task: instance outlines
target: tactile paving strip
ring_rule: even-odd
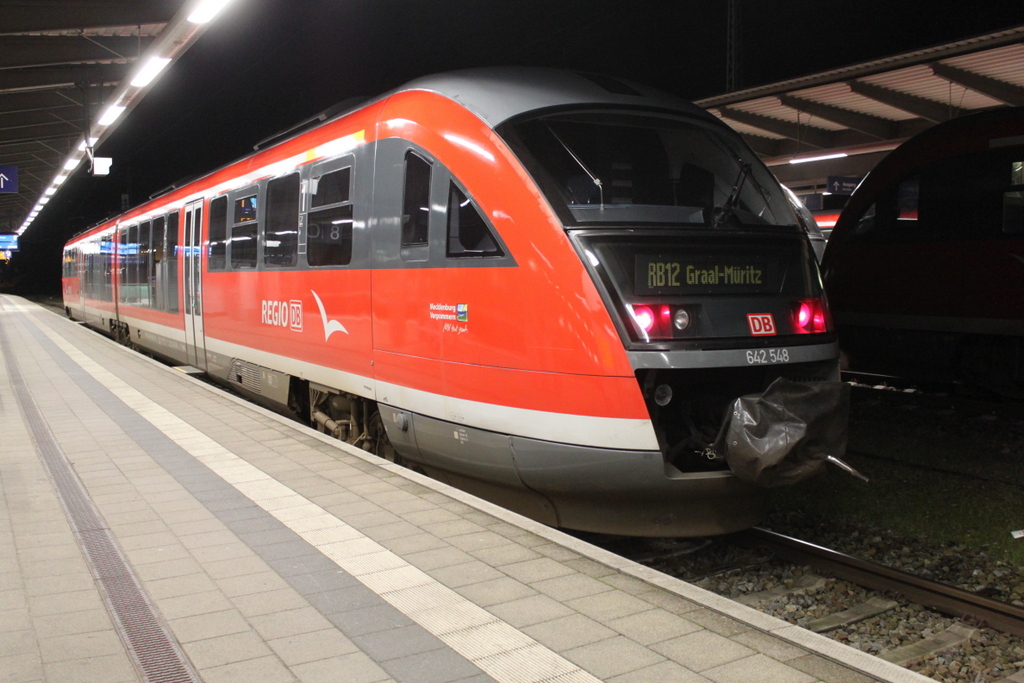
[[[157,613],[98,511],[92,503],[66,456],[59,447],[42,414],[35,403],[18,366],[4,326],[0,319],[0,345],[17,401],[36,445],[37,452],[45,466],[88,564],[127,651],[144,681],[155,683],[198,683],[201,679]],[[5,310],[0,300],[0,314]]]

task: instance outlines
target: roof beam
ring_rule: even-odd
[[[125,78],[131,65],[125,64],[91,64],[54,68],[14,70],[0,70],[0,94],[69,89],[76,89],[82,84],[88,83],[93,86],[115,86]]]
[[[77,140],[81,133],[79,132],[64,134],[57,132],[46,135],[31,135],[27,137],[23,135],[10,136],[10,137],[0,134],[0,148],[10,145],[14,145],[26,143],[41,143],[59,141]]]
[[[934,75],[1012,106],[1024,106],[1024,88],[1008,82],[995,79],[977,73],[940,63],[936,63],[929,65]]]
[[[951,118],[950,108],[942,103],[887,88],[859,80],[846,81],[853,92],[873,100],[936,123],[943,122]]]
[[[0,0],[0,10],[3,14],[3,33],[16,33],[63,30],[69,27],[94,28],[124,26],[134,26],[142,24],[167,23],[181,7],[183,0],[95,0],[88,2],[77,0]]]
[[[68,121],[67,119],[54,116],[47,116],[18,114],[12,115],[0,116],[0,137],[14,134],[13,131],[19,131],[19,135],[24,132],[29,132],[37,128],[42,132],[58,125],[77,133],[82,133],[82,121],[74,122]]]
[[[5,69],[99,62],[134,60],[155,40],[150,37],[122,36],[81,36],[75,37],[53,36],[0,36],[0,69]]]
[[[729,107],[720,107],[719,110],[723,117],[755,128],[786,137],[817,148],[827,148],[835,145],[835,136],[832,132],[740,110]]]
[[[773,157],[779,155],[780,145],[780,141],[755,135],[747,134],[740,134],[744,140],[759,157]]]
[[[60,95],[53,91],[43,91],[39,92],[13,93],[0,93],[0,115],[17,113],[40,112],[48,110],[82,106],[80,93],[73,91],[66,97]]]
[[[785,94],[778,97],[781,103],[785,106],[863,133],[879,139],[889,139],[897,136],[897,127],[887,120],[842,108],[813,101],[790,95]]]

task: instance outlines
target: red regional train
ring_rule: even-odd
[[[844,350],[852,370],[895,374],[916,379],[960,379],[1011,395],[1024,396],[1024,222],[1024,108],[1003,108],[959,118],[936,126],[907,141],[883,160],[850,198],[833,231],[823,261],[824,277]]]
[[[763,500],[761,491],[700,454],[718,432],[730,400],[765,389],[778,376],[798,380],[838,380],[838,350],[812,248],[779,184],[733,131],[696,106],[643,86],[592,74],[532,69],[485,69],[426,77],[313,126],[88,230],[66,244],[63,298],[69,315],[157,356],[198,368],[243,394],[337,436],[554,526],[617,534],[689,536],[729,532],[757,523]]]

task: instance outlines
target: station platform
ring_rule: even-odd
[[[0,681],[170,681],[474,683],[588,682],[843,683],[926,681],[930,679],[657,572],[317,433],[123,347],[50,311],[10,295],[0,300]]]

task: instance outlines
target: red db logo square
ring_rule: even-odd
[[[753,336],[770,336],[778,334],[773,317],[770,313],[763,313],[761,314],[747,314],[748,327]]]

